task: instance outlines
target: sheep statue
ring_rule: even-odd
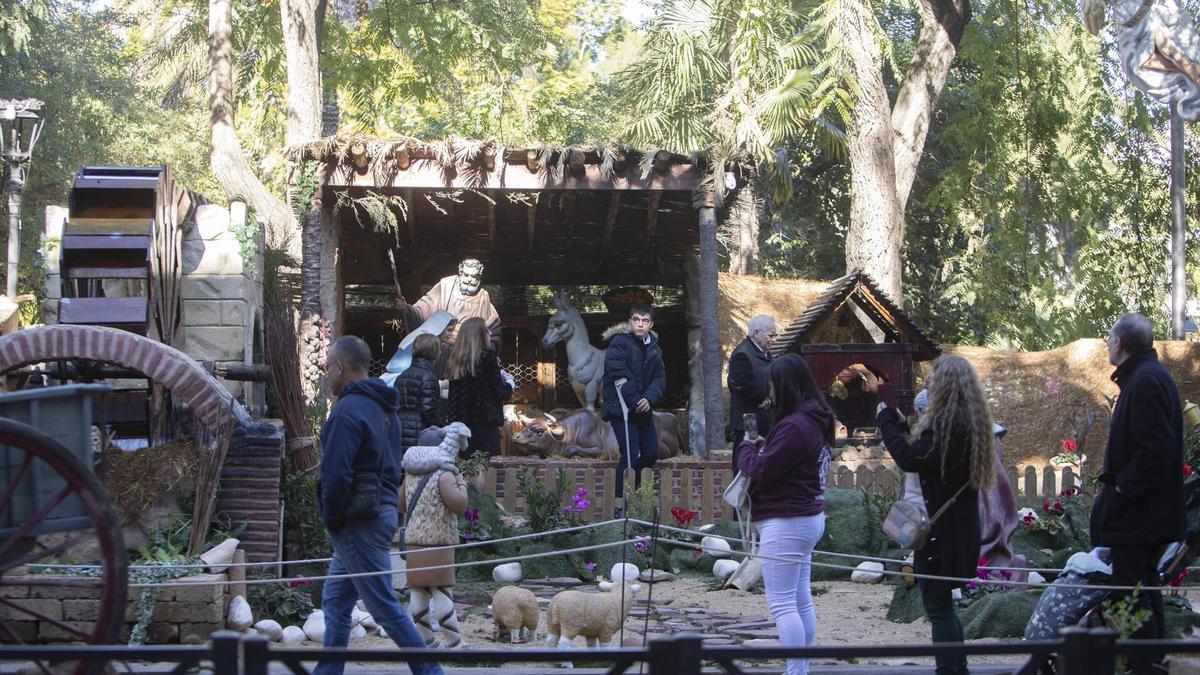
[[[526,642],[533,638],[539,623],[540,615],[537,598],[531,591],[515,586],[504,586],[494,593],[491,609],[496,628],[493,639],[498,641],[502,630],[509,630],[510,643]]]
[[[589,648],[597,647],[601,642],[608,644],[621,628],[633,602],[633,595],[640,590],[640,585],[623,582],[624,590],[610,582],[601,582],[600,587],[603,592],[598,594],[571,590],[560,592],[552,598],[547,611],[547,646],[569,648],[575,636],[584,636]]]

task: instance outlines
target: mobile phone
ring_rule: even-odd
[[[745,432],[745,437],[750,440],[754,440],[758,437],[757,420],[755,413],[745,413],[743,416],[743,424]]]

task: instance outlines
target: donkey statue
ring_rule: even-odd
[[[565,342],[568,359],[568,376],[572,387],[581,404],[586,410],[595,411],[600,400],[604,370],[604,351],[591,345],[582,316],[572,305],[565,294],[560,293],[553,296],[551,303],[557,310],[549,319],[547,331],[542,340],[543,348],[550,349],[559,342]]]

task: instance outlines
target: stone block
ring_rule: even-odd
[[[65,599],[61,601],[62,607],[62,618],[67,621],[78,621],[82,622],[91,621],[95,621],[99,618],[100,610],[100,600]],[[128,607],[124,618],[127,619],[131,618],[131,611]]]
[[[208,360],[219,361],[241,361],[244,353],[244,328],[227,326],[189,326],[185,332],[183,351],[198,361]]]
[[[9,586],[0,586],[0,598],[15,599],[26,598],[30,597],[30,589],[26,586]]]
[[[181,303],[183,307],[183,321],[189,328],[203,326],[220,326],[222,322],[221,302],[209,300],[185,300]]]
[[[199,266],[203,258],[205,250],[205,245],[202,239],[201,240],[193,229],[186,238],[181,242],[181,270],[184,275],[192,274]]]
[[[58,586],[32,586],[28,587],[29,597],[43,599],[83,599],[100,600],[102,593],[99,587],[93,588]]]
[[[219,609],[224,607],[223,597],[226,592],[226,576],[222,574],[197,574],[179,579],[178,581],[190,583],[199,582],[220,582],[200,585],[177,586],[173,588],[173,600],[179,602],[200,602],[211,603],[219,605]],[[167,600],[161,594],[160,599]]]
[[[240,245],[235,239],[219,239],[192,243],[186,253],[184,271],[190,275],[242,275],[245,269],[245,265],[240,253]]]
[[[42,311],[43,323],[49,325],[58,323],[58,299],[47,299],[42,302]]]
[[[35,612],[50,619],[59,620],[63,619],[62,601],[51,599],[43,599],[26,598],[11,601],[14,606],[0,605],[0,620],[6,621],[13,620],[37,620],[42,617],[29,613]]]
[[[225,301],[221,303],[221,324],[227,326],[239,326],[244,327],[246,324],[246,301]]]
[[[242,275],[184,275],[181,280],[180,290],[182,299],[202,300],[239,299],[243,297],[246,280]]]
[[[40,621],[38,624],[38,637],[40,641],[49,642],[76,641],[79,640],[79,636],[72,632],[66,630],[57,624],[46,621]],[[95,627],[93,622],[62,622],[68,626],[89,635]]]
[[[56,273],[48,273],[45,278],[45,291],[47,300],[56,300],[61,298],[62,293],[61,276]]]
[[[233,237],[230,228],[230,212],[225,207],[215,204],[207,204],[197,207],[195,214],[196,230],[200,237],[205,240],[217,239],[224,236]]]
[[[224,623],[223,611],[224,602],[179,602],[157,602],[152,617],[152,622],[195,623]]]
[[[6,621],[4,624],[8,632],[0,631],[0,642],[7,643],[11,643],[15,639],[25,643],[29,643],[36,642],[38,638],[38,622],[34,621]]]
[[[212,633],[223,629],[223,625],[219,623],[184,623],[179,625],[179,637],[181,642],[185,643],[189,643],[195,640],[202,642],[210,641]]]

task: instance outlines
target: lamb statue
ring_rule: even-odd
[[[572,590],[562,591],[553,597],[547,609],[547,646],[569,648],[575,636],[584,636],[589,648],[597,647],[601,642],[607,644],[623,625],[633,602],[633,597],[640,589],[640,585],[622,581],[620,587],[610,582],[600,582],[601,593],[590,593]]]
[[[1099,34],[1108,17],[1112,19],[1122,66],[1131,82],[1140,90],[1165,105],[1173,105],[1184,119],[1194,121],[1200,118],[1200,38],[1188,13],[1174,0],[1080,0],[1080,12],[1087,29],[1094,35]]]
[[[399,507],[405,517],[404,542],[406,549],[406,571],[410,592],[409,613],[426,646],[433,648],[439,646],[434,634],[439,631],[443,634],[445,648],[456,648],[465,644],[460,635],[452,594],[455,582],[453,549],[439,548],[459,544],[458,517],[466,511],[468,500],[467,484],[453,461],[467,445],[471,431],[461,422],[454,422],[444,427],[429,427],[422,432],[418,444],[405,451],[401,464],[405,474]]]
[[[491,609],[496,628],[494,639],[498,640],[502,630],[510,631],[510,643],[525,642],[533,637],[539,623],[540,615],[537,598],[531,591],[515,586],[505,586],[496,591],[493,597]]]

